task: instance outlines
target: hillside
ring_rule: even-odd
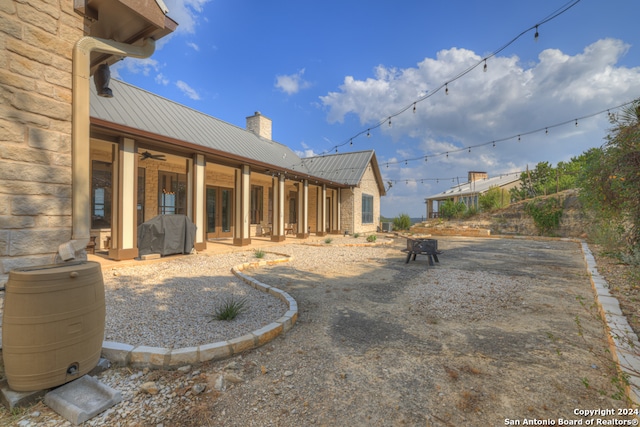
[[[434,219],[416,224],[409,230],[414,234],[451,235],[474,235],[478,236],[489,235],[512,235],[535,236],[540,235],[531,216],[525,212],[524,204],[532,202],[528,200],[523,202],[514,203],[506,208],[489,213],[482,213],[467,219],[454,220]],[[560,200],[562,207],[562,214],[559,228],[552,234],[557,237],[573,237],[584,238],[590,222],[583,214],[577,195],[577,190],[573,189],[535,199],[538,203],[549,198],[556,198]]]

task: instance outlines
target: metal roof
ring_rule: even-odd
[[[384,195],[385,191],[374,150],[318,156],[301,159],[301,161],[312,174],[323,179],[338,183],[354,186],[359,185],[368,166],[372,165],[375,177],[380,190],[380,194]]]
[[[342,183],[353,186],[358,185],[371,159],[374,152],[371,150],[351,153],[333,154],[324,156],[308,157],[301,160],[313,175],[336,182]]]
[[[520,180],[521,172],[515,172],[513,173],[503,174],[496,177],[468,182],[454,186],[445,191],[429,197],[425,200],[436,199],[447,199],[456,196],[463,196],[487,192],[486,191],[495,186],[500,187],[507,185]]]
[[[300,171],[301,174],[311,174],[293,150],[283,144],[260,137],[251,132],[170,100],[118,80],[112,79],[109,85],[114,94],[113,98],[98,97],[92,87],[90,103],[90,113],[91,117],[132,128],[229,153],[233,155],[271,165],[277,168]]]

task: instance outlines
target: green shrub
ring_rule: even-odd
[[[377,236],[375,235],[369,235],[369,237],[368,235],[366,239],[367,241],[368,242],[375,242],[377,240]]]
[[[357,238],[361,235],[358,233],[354,233],[353,236],[355,238]]]
[[[479,196],[478,202],[481,210],[485,212],[490,212],[499,209],[503,208],[509,205],[510,201],[510,197],[509,191],[500,188],[496,186],[490,188],[487,192]]]
[[[223,300],[221,304],[217,307],[214,313],[213,317],[218,320],[231,320],[235,319],[238,315],[245,311],[246,307],[246,298],[229,297],[229,298]]]
[[[538,232],[542,235],[552,234],[559,226],[563,210],[558,199],[554,198],[549,198],[543,201],[534,201],[524,204],[525,212],[532,216]]]
[[[466,210],[466,205],[461,202],[455,202],[452,200],[447,200],[440,204],[439,211],[441,216],[446,219],[460,218]]]
[[[329,244],[334,240],[330,237],[327,237],[328,238],[325,238],[324,242],[325,244]]]
[[[255,249],[254,252],[254,256],[257,258],[264,258],[264,257],[266,254],[263,250],[259,249]]]
[[[405,213],[403,213],[393,219],[393,223],[395,231],[396,230],[406,230],[410,229],[411,225],[411,220],[409,215]]]

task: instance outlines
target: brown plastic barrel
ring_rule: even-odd
[[[7,381],[10,388],[16,391],[33,391],[55,387],[78,378],[92,370],[99,361],[105,329],[105,297],[103,278],[99,262],[76,262],[69,264],[60,264],[12,270],[6,283],[2,330],[2,351]]]

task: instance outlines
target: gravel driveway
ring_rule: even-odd
[[[520,239],[439,238],[440,263],[430,268],[424,256],[405,265],[404,238],[391,245],[368,247],[337,246],[343,239],[326,246],[291,244],[277,247],[278,252],[295,255],[290,263],[244,271],[249,275],[285,291],[296,299],[301,313],[294,329],[263,347],[230,359],[175,371],[139,371],[112,369],[101,375],[101,380],[123,391],[125,401],[87,425],[196,426],[397,426],[504,426],[510,421],[534,420],[587,419],[573,411],[626,407],[625,401],[616,399],[615,372],[609,359],[603,325],[590,309],[594,298],[579,243],[567,241],[539,241]],[[37,425],[57,418],[41,405],[36,416],[23,416]],[[143,388],[153,382],[155,391]],[[624,417],[593,417],[605,420]]]

